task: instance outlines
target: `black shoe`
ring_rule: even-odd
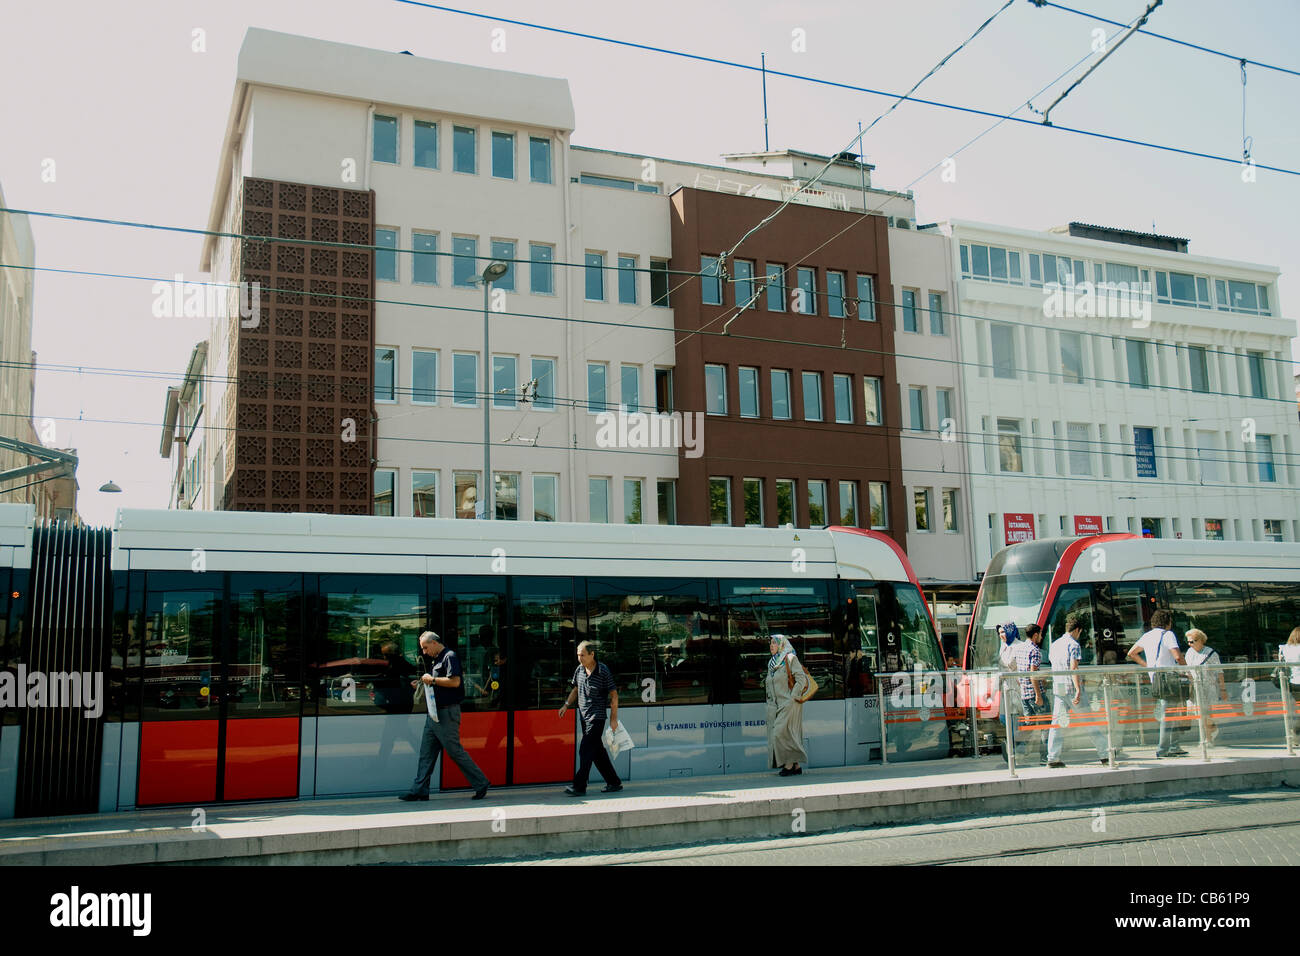
[[[797,775],[802,774],[802,768],[798,766],[793,768],[792,774]]]
[[[471,799],[474,800],[481,800],[485,798],[489,788],[488,786],[485,786],[480,789],[475,791],[475,792]]]
[[[1108,758],[1102,757],[1104,758],[1100,758],[1100,764],[1104,766],[1108,766],[1110,762]]]
[[[617,785],[607,785],[602,789],[601,793],[616,793],[623,790],[623,786],[619,784]]]
[[[778,776],[784,777],[794,775],[795,771],[791,769],[783,768],[779,771]]]
[[[569,796],[578,797],[585,796],[585,790],[581,791],[576,790],[571,786],[565,788],[564,793]]]
[[[400,795],[399,799],[402,801],[428,801],[428,795],[412,793],[407,793]]]
[[[1058,769],[1067,767],[1065,763],[1061,761],[1052,761],[1048,763],[1048,767],[1054,769]]]

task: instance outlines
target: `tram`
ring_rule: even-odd
[[[85,546],[34,523],[29,506],[0,506],[0,559],[31,553],[31,572],[14,570],[6,621],[19,633],[1,646],[0,669],[11,670],[46,646],[80,645],[108,677],[103,717],[94,740],[70,754],[26,740],[28,714],[6,710],[0,734],[0,816],[316,796],[398,793],[414,774],[424,717],[409,685],[419,663],[418,635],[432,628],[460,657],[465,673],[461,742],[495,786],[570,780],[577,759],[575,716],[557,717],[576,664],[576,643],[591,639],[618,682],[620,713],[637,745],[614,761],[625,781],[767,770],[764,684],[769,634],[786,633],[822,688],[803,710],[810,767],[867,764],[882,748],[876,683],[891,672],[943,670],[944,658],[914,573],[901,549],[887,536],[865,530],[632,526],[294,514],[121,510],[111,531],[111,546]],[[890,760],[947,756],[950,746],[945,723],[907,722],[889,731]],[[32,623],[54,586],[102,596],[51,627]],[[468,786],[453,764],[438,770],[443,790]]]

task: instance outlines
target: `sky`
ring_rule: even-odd
[[[763,90],[757,73],[389,0],[222,0],[125,0],[120,5],[73,0],[57,4],[6,4],[0,24],[0,185],[11,208],[205,228],[242,37],[253,26],[425,57],[568,79],[576,113],[575,144],[706,163],[763,146]],[[1279,267],[1280,315],[1295,316],[1300,246],[1293,220],[1300,205],[1300,176],[1257,170],[1254,182],[1242,182],[1242,167],[1008,121],[957,152],[996,121],[917,103],[903,103],[869,132],[862,146],[878,188],[914,190],[919,222],[965,219],[1041,230],[1076,220],[1188,238],[1191,253]],[[179,383],[191,351],[207,334],[206,319],[153,317],[152,278],[198,280],[201,237],[33,217],[37,267],[150,277],[150,281],[37,273],[32,344],[38,355],[34,419],[54,421],[54,446],[78,448],[79,512],[92,525],[109,524],[115,507],[166,507],[169,471],[158,452],[166,387]],[[754,65],[765,52],[769,69],[895,93],[903,93],[1001,7],[1005,0],[840,0],[627,4],[495,0],[463,10]],[[1052,112],[1053,123],[1239,159],[1242,153],[1243,86],[1238,62],[1139,34],[1128,40]],[[1068,12],[1016,0],[914,95],[1002,114],[1031,101],[1040,110],[1094,62],[1094,29],[1117,30]],[[1300,71],[1300,5],[1291,0],[1167,0],[1151,16],[1147,29],[1253,60]],[[890,97],[770,76],[767,89],[770,146],[836,153],[893,103]],[[1245,125],[1255,163],[1300,171],[1300,77],[1250,65],[1245,90]],[[1075,0],[1064,4],[1127,24],[1142,11],[1143,0]],[[97,492],[111,478],[124,493]]]

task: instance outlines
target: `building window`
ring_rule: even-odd
[[[589,413],[596,413],[605,412],[606,406],[607,365],[603,363],[590,363],[586,366],[588,370],[587,381],[587,401]]]
[[[845,283],[845,273],[828,270],[826,274],[827,285],[828,313],[829,317],[845,317],[844,301]]]
[[[1276,478],[1273,457],[1272,435],[1257,435],[1254,445],[1253,454],[1257,467],[1258,481],[1263,482],[1275,482]]]
[[[756,478],[743,478],[744,496],[745,520],[746,526],[763,526],[763,496],[762,479]]]
[[[1248,282],[1215,280],[1216,291],[1218,300],[1218,308],[1223,311],[1254,313],[1270,315],[1267,285],[1254,285]]]
[[[882,388],[882,380],[878,377],[864,377],[864,409],[865,423],[869,425],[881,425],[883,421]]]
[[[530,177],[532,182],[548,184],[552,183],[551,142],[549,138],[530,137]]]
[[[1083,369],[1083,354],[1082,339],[1080,333],[1060,332],[1060,348],[1061,372],[1064,383],[1071,384],[1082,384],[1084,380]]]
[[[1264,540],[1279,543],[1284,541],[1282,520],[1273,519],[1264,519]]]
[[[1266,387],[1263,352],[1248,352],[1247,357],[1251,390],[1251,396],[1255,398],[1269,398]]]
[[[802,375],[804,414],[804,419],[808,421],[823,421],[821,382],[821,373],[804,371]]]
[[[437,404],[438,350],[414,349],[412,353],[412,373],[411,378],[412,402],[416,404]]]
[[[945,335],[945,321],[942,298],[942,294],[930,292],[929,298],[930,335]]]
[[[767,296],[766,301],[767,310],[773,312],[786,312],[786,293],[785,266],[780,264],[772,263],[767,263],[765,267]]]
[[[1224,540],[1223,526],[1224,522],[1223,519],[1216,519],[1206,518],[1204,521],[1206,540]]]
[[[1188,350],[1191,390],[1198,392],[1205,393],[1209,391],[1209,382],[1207,352],[1204,347],[1188,346]]]
[[[373,134],[374,138],[372,156],[374,162],[397,164],[398,160],[398,121],[397,117],[375,114],[373,120]]]
[[[1200,479],[1202,483],[1220,481],[1221,477],[1218,466],[1221,458],[1217,435],[1210,432],[1197,431],[1196,436],[1197,454],[1200,471]]]
[[[559,476],[551,474],[534,474],[532,478],[534,521],[552,522],[558,520],[557,504],[558,498],[557,489]]]
[[[827,514],[826,501],[827,489],[825,480],[814,480],[807,481],[809,520],[809,528],[819,528],[827,526]]]
[[[623,485],[624,524],[643,524],[642,501],[643,478],[624,478]]]
[[[669,262],[662,260],[655,260],[651,259],[649,264],[650,270],[650,289],[652,305],[658,307],[666,307],[670,306],[669,297]]]
[[[669,368],[655,368],[655,390],[656,412],[660,414],[668,414],[672,412],[674,407],[673,390],[673,370]]]
[[[759,399],[758,368],[742,367],[738,371],[740,399],[740,416],[744,418],[759,418]]]
[[[473,353],[453,353],[453,405],[464,407],[477,407],[477,384],[478,356]]]
[[[795,496],[795,481],[790,479],[776,479],[776,484],[778,515],[777,513],[777,527],[783,527],[794,524],[796,515],[794,510]]]
[[[726,379],[726,366],[708,364],[705,369],[706,410],[709,415],[727,415]]]
[[[918,327],[916,301],[917,294],[915,290],[904,289],[901,293],[902,298],[903,332],[918,332]]]
[[[1151,427],[1142,427],[1134,426],[1133,431],[1137,472],[1137,478],[1158,477],[1158,467],[1155,452],[1155,430]]]
[[[857,303],[859,320],[876,321],[876,309],[874,283],[874,277],[867,275],[857,275]]]
[[[773,419],[792,419],[790,371],[786,370],[779,370],[773,369],[771,373],[772,413]]]
[[[636,270],[637,259],[635,257],[619,256],[618,261],[618,301],[622,304],[628,304],[635,305],[637,301],[636,290],[637,275]]]
[[[710,477],[709,481],[710,525],[731,525],[730,479],[723,477]]]
[[[492,385],[493,395],[492,404],[494,408],[516,408],[517,378],[517,360],[515,356],[499,355],[494,355],[492,359],[493,375]]]
[[[627,412],[638,413],[640,405],[639,382],[640,366],[634,365],[622,365],[620,379],[620,402]]]
[[[722,283],[718,258],[713,256],[701,256],[701,285],[702,303],[708,305],[722,305]]]
[[[398,230],[378,228],[375,231],[375,244],[377,248],[375,254],[376,279],[395,282],[399,281],[396,249],[398,245]]]
[[[925,422],[925,390],[921,387],[909,387],[909,404],[911,424],[911,431],[925,431],[926,427]]]
[[[938,430],[942,431],[955,425],[955,419],[953,411],[953,389],[940,388],[936,390],[937,412],[938,421],[937,422]]]
[[[535,384],[533,407],[540,410],[554,410],[555,368],[555,360],[547,358],[532,358],[531,363],[531,377]]]
[[[478,277],[477,268],[477,239],[468,237],[453,237],[453,286],[464,288],[473,288]]]
[[[812,267],[798,267],[797,272],[797,305],[796,312],[804,314],[817,314],[816,294],[815,271]]]
[[[755,265],[753,261],[737,259],[733,262],[735,295],[735,303],[738,308],[755,308],[755,295],[753,278]]]
[[[432,233],[413,232],[412,237],[413,246],[412,259],[412,281],[417,284],[437,285],[437,235]]]
[[[506,240],[492,240],[490,244],[492,260],[500,261],[508,267],[506,273],[492,283],[493,289],[499,289],[510,292],[515,292],[515,242]]]
[[[513,134],[493,131],[492,136],[492,177],[513,180],[515,176],[515,138]]]
[[[1210,309],[1212,305],[1210,298],[1208,278],[1183,273],[1158,271],[1155,273],[1156,283],[1156,301],[1163,303]]]
[[[958,489],[944,489],[942,493],[942,502],[944,526],[945,532],[957,534],[960,530],[958,518]]]
[[[376,469],[374,473],[374,487],[373,514],[377,516],[393,516],[395,512],[395,493],[396,471],[388,469]]]
[[[858,523],[857,490],[857,482],[851,481],[839,481],[839,505],[840,513],[838,525],[846,527],[856,527]]]
[[[464,127],[455,126],[453,130],[453,171],[459,173],[476,174],[477,170],[476,159],[476,129]]]
[[[675,488],[675,481],[670,479],[659,479],[657,483],[657,500],[659,525],[676,525]]]
[[[659,193],[658,185],[587,173],[581,173],[578,180],[583,184],[594,185],[631,191]]]
[[[1022,473],[1024,469],[1021,451],[1021,428],[1020,421],[1000,418],[996,420],[998,427],[1000,468],[1002,472]]]
[[[971,243],[960,245],[961,268],[963,278],[973,278],[991,282],[1021,284],[1021,269],[1020,252],[1004,248]]]
[[[375,401],[382,403],[396,403],[396,378],[397,350],[392,348],[380,347],[375,349]]]
[[[439,472],[435,471],[412,471],[412,516],[417,517],[437,518],[437,491]]]
[[[589,520],[594,523],[609,523],[609,477],[589,477]]]
[[[914,508],[916,531],[921,532],[931,532],[930,495],[930,489],[915,489],[914,494]]]
[[[1132,339],[1126,339],[1126,353],[1128,369],[1129,382],[1132,387],[1143,388],[1149,387],[1146,341]]]
[[[1013,327],[1001,324],[991,324],[990,329],[994,375],[996,378],[1013,379],[1017,378]]]
[[[1089,426],[1085,423],[1067,423],[1067,434],[1069,453],[1070,471],[1071,475],[1092,475],[1092,469],[1091,465],[1092,457],[1089,445]]]
[[[413,163],[415,167],[437,169],[439,161],[438,142],[438,126],[437,122],[422,121],[416,120],[414,124],[414,150]]]
[[[474,519],[479,515],[478,492],[480,473],[476,472],[462,472],[458,471],[453,474],[455,493],[455,518],[460,519]]]
[[[553,268],[553,248],[549,245],[530,243],[530,288],[532,293],[550,295],[554,294]]]
[[[605,297],[603,279],[604,279],[603,270],[604,258],[602,253],[593,253],[587,252],[585,256],[585,297],[587,301],[604,301]]]
[[[888,490],[888,483],[882,482],[869,482],[869,503],[871,528],[877,530],[888,529],[889,524],[887,496]]]
[[[852,404],[852,375],[846,374],[835,374],[833,378],[833,384],[835,408],[835,422],[840,423],[853,423],[854,419]]]

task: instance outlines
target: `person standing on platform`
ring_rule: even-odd
[[[425,631],[419,638],[422,653],[429,661],[429,670],[410,686],[415,687],[420,683],[433,687],[437,713],[437,721],[429,714],[426,718],[417,773],[409,791],[399,798],[405,801],[428,800],[430,779],[440,753],[444,752],[460,769],[474,790],[473,800],[483,800],[489,788],[489,779],[466,753],[460,742],[461,701],[464,697],[462,669],[457,655],[444,645],[435,632]]]
[[[1048,767],[1061,768],[1066,766],[1062,760],[1064,745],[1064,728],[1074,716],[1095,719],[1091,710],[1080,710],[1081,703],[1084,699],[1082,681],[1077,673],[1059,673],[1077,671],[1083,652],[1079,640],[1082,631],[1082,626],[1077,615],[1071,612],[1065,619],[1065,633],[1051,644],[1049,651],[1050,668],[1053,672],[1053,698],[1052,723],[1048,743]],[[1087,728],[1102,765],[1108,765],[1110,756],[1105,734],[1094,723]]]
[[[766,718],[769,747],[769,763],[771,767],[780,767],[779,776],[802,774],[800,763],[808,760],[802,741],[802,703],[799,698],[805,695],[809,687],[807,674],[798,660],[789,638],[784,635],[776,634],[770,637],[771,656],[766,677]]]
[[[1041,668],[1041,630],[1035,624],[1027,625],[1025,638],[1021,638],[1015,622],[1008,622],[1004,627],[1004,633],[1012,651],[1012,662],[1015,670],[1020,673],[1037,671]],[[1043,697],[1040,679],[1021,677],[1019,682],[1021,709],[1025,718],[1035,718],[1048,713],[1047,704]],[[1022,743],[1027,750],[1026,738],[1037,737],[1040,766],[1047,762],[1045,733],[1040,729],[1036,734],[1032,731],[1026,731],[1026,737],[1016,742],[1019,754]]]
[[[1170,629],[1173,623],[1172,612],[1162,608],[1152,612],[1151,627],[1128,651],[1128,658],[1141,666],[1146,666],[1150,672],[1152,668],[1169,668],[1186,665],[1175,634]],[[1155,757],[1160,758],[1187,756],[1188,752],[1177,746],[1176,736],[1170,714],[1171,702],[1163,698],[1157,698],[1155,710],[1159,724],[1159,733]],[[1155,674],[1151,673],[1151,683],[1155,685]]]
[[[579,747],[579,766],[570,787],[565,788],[565,794],[572,796],[585,795],[591,767],[593,762],[605,781],[604,793],[615,793],[623,790],[622,785],[605,748],[602,738],[606,721],[606,709],[608,700],[610,727],[618,729],[618,697],[614,677],[606,665],[597,661],[592,642],[583,640],[578,647],[578,666],[575,670],[569,697],[558,712],[560,718],[577,701],[584,732]]]

